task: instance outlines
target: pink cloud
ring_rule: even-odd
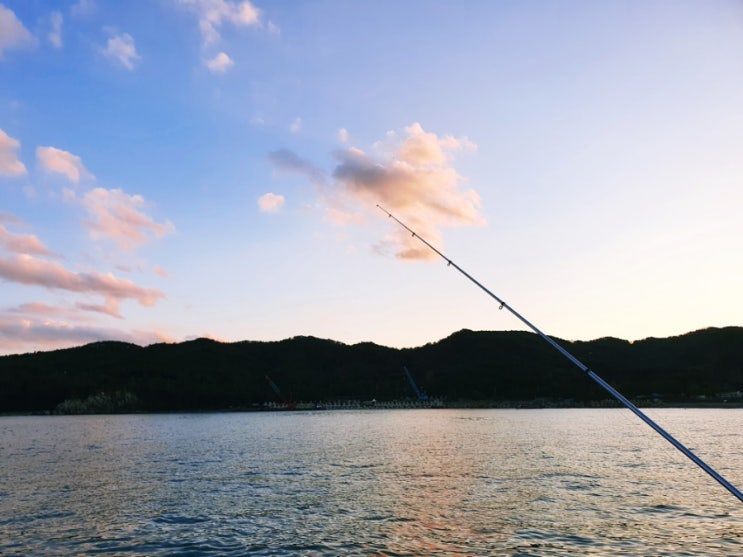
[[[164,342],[173,342],[173,338],[160,331],[122,330],[103,327],[85,326],[67,321],[10,314],[0,314],[0,353],[8,354],[26,351],[48,350],[62,348],[106,340],[114,340],[136,344],[140,346]]]
[[[107,298],[104,304],[77,303],[75,307],[80,310],[99,313],[120,319],[123,318],[119,311],[119,304],[118,300],[111,298]]]
[[[327,220],[335,224],[357,223],[363,220],[363,214],[372,211],[378,214],[377,203],[398,214],[430,241],[441,245],[443,227],[484,224],[480,211],[480,198],[475,190],[464,188],[466,181],[451,165],[456,152],[477,150],[477,146],[465,137],[441,136],[424,130],[418,122],[404,128],[405,135],[401,138],[397,132],[388,132],[385,139],[373,145],[374,156],[356,147],[351,147],[335,152],[337,164],[332,174],[334,181],[330,183],[325,172],[313,163],[285,148],[269,154],[269,159],[278,170],[304,175],[317,188]],[[407,259],[432,259],[436,256],[402,229],[396,231],[375,249],[379,251],[392,251],[399,257]],[[351,136],[344,127],[339,133],[339,139],[344,142]]]
[[[55,262],[47,262],[25,254],[6,258],[0,257],[0,277],[10,282],[43,287],[50,289],[58,289],[72,292],[101,295],[107,300],[119,301],[126,299],[132,299],[144,306],[152,306],[164,297],[163,293],[154,289],[140,287],[131,281],[119,278],[110,273],[105,274],[93,273],[78,273],[72,272]]]
[[[0,247],[11,252],[45,256],[54,256],[55,254],[48,249],[36,236],[24,234],[16,234],[7,230],[4,226],[0,225]]]
[[[77,183],[83,178],[94,178],[87,170],[79,157],[69,152],[53,147],[45,147],[41,146],[36,149],[37,159],[44,170],[51,173],[57,173],[65,175],[71,182]]]
[[[17,157],[16,151],[19,149],[20,145],[19,141],[9,136],[0,128],[0,175],[17,176],[26,174],[26,167]],[[1,10],[3,5],[0,5]]]
[[[329,222],[335,225],[340,226],[351,224],[362,224],[364,220],[363,216],[360,212],[352,213],[342,209],[331,207],[325,207],[325,219]]]
[[[466,138],[458,139],[446,135],[442,140],[435,133],[425,132],[420,124],[416,122],[404,129],[408,136],[399,149],[400,158],[412,164],[423,165],[444,165],[448,159],[448,152],[463,149],[476,150],[476,146]]]
[[[279,195],[272,193],[266,193],[258,199],[258,203],[260,211],[266,213],[274,213],[279,212],[285,203],[285,199],[283,195]]]
[[[9,309],[9,313],[23,315],[27,317],[42,318],[46,320],[54,319],[58,321],[91,322],[91,317],[86,312],[100,313],[118,318],[122,318],[118,311],[118,303],[115,299],[107,300],[105,304],[92,304],[78,303],[73,306],[55,306],[40,302],[33,302],[25,303],[13,308]]]
[[[78,317],[78,313],[73,309],[64,307],[54,306],[41,302],[29,302],[10,309],[9,313],[22,314],[29,316],[35,316],[47,318],[53,317],[58,318],[62,318],[75,321]]]
[[[26,46],[31,45],[35,42],[31,34],[17,17],[13,11],[0,4],[0,59],[2,59],[4,51],[15,48],[20,48]]]
[[[332,174],[336,181],[332,189],[327,189],[325,203],[335,214],[334,220],[339,220],[338,213],[354,211],[343,207],[358,207],[373,208],[377,203],[397,213],[432,243],[442,244],[442,227],[480,224],[484,222],[479,211],[480,199],[475,190],[462,188],[466,180],[450,165],[454,151],[477,149],[467,138],[440,137],[424,130],[420,124],[415,123],[405,129],[407,136],[401,142],[394,132],[376,146],[382,155],[374,158],[356,147],[335,153],[339,163]],[[402,229],[394,232],[378,249],[393,249],[397,256],[406,259],[431,259],[436,256]]]
[[[154,273],[158,276],[162,278],[169,278],[169,273],[165,269],[160,266],[156,265],[153,269]]]
[[[140,210],[146,203],[140,195],[129,195],[119,189],[108,190],[103,188],[96,188],[85,193],[82,203],[93,219],[86,223],[94,239],[110,239],[114,241],[123,249],[131,249],[146,242],[152,236],[161,237],[175,230],[171,222],[159,223]]]

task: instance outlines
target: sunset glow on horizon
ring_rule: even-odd
[[[460,329],[505,330],[524,328],[375,206],[382,205],[549,335],[575,341],[611,336],[632,340],[677,335],[706,327],[743,326],[743,102],[743,4],[733,0],[627,3],[559,2],[271,2],[238,0],[162,0],[132,4],[106,0],[0,0],[0,354],[47,350],[109,339],[146,345],[207,337],[223,341],[278,340],[301,335],[406,348],[436,341]]]

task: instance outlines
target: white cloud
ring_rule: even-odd
[[[199,20],[199,26],[202,36],[202,41],[205,46],[215,43],[221,38],[219,30],[223,23],[230,23],[236,26],[260,26],[260,11],[250,2],[246,0],[238,2],[231,0],[177,0],[180,4],[185,6],[195,13]]]
[[[258,199],[258,203],[260,211],[266,213],[275,213],[280,211],[285,202],[285,198],[283,195],[279,195],[272,193],[266,193]]]
[[[50,147],[39,146],[36,151],[37,158],[40,164],[45,171],[63,174],[73,183],[77,183],[84,178],[94,178],[87,170],[79,157],[69,152],[54,147]]]
[[[20,145],[19,141],[9,136],[0,128],[0,175],[15,176],[25,175],[26,171],[26,167],[17,157],[16,152]]]
[[[120,64],[125,68],[133,71],[135,63],[142,58],[137,54],[135,42],[132,36],[126,33],[123,33],[110,38],[107,42],[106,48],[102,50],[103,54],[111,60]]]
[[[51,29],[47,35],[47,37],[52,45],[57,48],[61,48],[63,44],[62,37],[62,31],[63,17],[62,12],[56,11],[51,13],[50,20]]]
[[[297,117],[290,125],[289,127],[289,131],[293,134],[298,134],[302,129],[303,122],[302,121],[301,117]]]
[[[31,45],[34,41],[31,34],[17,17],[13,11],[0,4],[0,59],[2,59],[4,51]]]
[[[140,209],[145,205],[144,199],[138,195],[130,195],[119,189],[94,188],[86,193],[81,201],[91,217],[91,221],[84,222],[89,228],[94,239],[111,239],[122,249],[129,250],[142,244],[149,240],[153,235],[159,238],[175,230],[173,224],[168,221],[164,223],[159,223]]]
[[[267,26],[270,33],[276,35],[280,35],[281,33],[280,28],[271,21],[269,21]]]
[[[338,140],[342,143],[347,143],[349,140],[349,133],[347,129],[343,128],[342,128],[337,131]]]
[[[234,61],[224,52],[220,52],[213,58],[207,61],[206,60],[206,65],[211,72],[216,73],[225,73],[230,67],[234,65]]]
[[[92,14],[96,11],[97,7],[95,0],[79,0],[70,8],[70,12],[73,17],[83,17],[88,16]]]

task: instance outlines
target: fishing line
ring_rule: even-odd
[[[498,303],[500,310],[506,309],[535,333],[548,343],[618,401],[632,412],[687,457],[739,500],[743,503],[743,494],[738,489],[644,413],[618,391],[550,337],[545,334],[500,298],[455,263],[435,247],[379,204],[376,205],[380,209],[417,239],[447,262],[447,266],[453,267]]]

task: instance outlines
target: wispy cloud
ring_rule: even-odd
[[[0,223],[19,225],[24,224],[24,220],[17,216],[7,211],[0,210]]]
[[[397,212],[431,241],[441,244],[442,238],[441,227],[480,224],[484,222],[479,212],[480,198],[473,189],[463,189],[466,180],[451,166],[453,154],[458,151],[476,149],[476,145],[466,138],[442,137],[424,130],[418,122],[404,129],[405,134],[402,138],[395,132],[388,133],[386,139],[375,144],[376,157],[354,147],[335,153],[338,163],[333,173],[335,184],[327,192],[325,203],[335,216],[332,220],[338,222],[345,211],[352,213],[360,208],[374,208],[378,202],[392,212]],[[398,257],[409,259],[430,259],[432,254],[405,232],[399,229],[378,248],[385,249],[392,248]]]
[[[41,302],[28,302],[12,308],[8,309],[8,313],[15,314],[20,314],[28,316],[37,316],[47,318],[51,318],[71,320],[81,320],[81,316],[74,308],[55,306]]]
[[[105,57],[129,70],[133,70],[136,62],[141,59],[136,50],[135,42],[132,36],[127,33],[121,33],[113,36],[108,39],[106,47],[101,50]]]
[[[19,176],[26,173],[26,167],[18,158],[16,152],[20,146],[20,142],[9,136],[0,128],[0,175],[15,176]],[[0,28],[2,28],[2,23],[0,20]]]
[[[155,289],[141,287],[127,279],[119,278],[110,273],[104,274],[94,273],[78,273],[70,271],[60,264],[55,262],[48,262],[27,254],[8,257],[0,257],[0,278],[10,282],[32,286],[37,286],[53,290],[63,290],[71,292],[100,295],[107,300],[119,301],[129,299],[136,300],[141,306],[152,306],[164,297],[163,293]]]
[[[225,73],[228,69],[234,65],[234,61],[224,52],[220,52],[213,58],[206,61],[205,63],[208,69],[213,73]]]
[[[19,315],[15,313],[0,314],[0,353],[16,353],[41,349],[46,350],[106,340],[116,340],[141,345],[146,345],[163,342],[172,342],[173,340],[169,335],[156,331],[124,330],[76,323],[62,318],[54,318],[54,314],[48,313],[42,316],[32,314],[26,315]]]
[[[33,302],[25,303],[7,310],[9,314],[18,315],[22,315],[28,318],[41,318],[45,320],[63,321],[70,322],[83,322],[88,323],[94,320],[85,312],[101,313],[116,318],[121,319],[122,317],[118,311],[118,302],[113,299],[109,299],[103,304],[76,303],[74,307],[66,306],[51,305],[43,302]]]
[[[145,205],[145,199],[139,195],[130,195],[119,189],[94,188],[86,193],[82,199],[82,203],[92,219],[85,222],[91,232],[94,239],[111,239],[122,249],[129,250],[144,243],[154,236],[159,238],[175,230],[174,225],[170,222],[159,223],[141,210]]]
[[[197,15],[204,46],[216,43],[221,38],[220,29],[224,23],[245,27],[254,26],[260,26],[260,10],[247,0],[242,1],[224,0],[177,0],[179,4],[185,6]]]
[[[36,149],[37,161],[46,172],[64,174],[72,183],[77,183],[84,178],[93,178],[93,176],[85,167],[82,162],[81,158],[69,152],[53,147],[47,147],[41,146]]]
[[[31,34],[17,17],[14,12],[6,7],[0,3],[0,59],[1,61],[6,50],[21,48],[32,45],[34,40]]]
[[[153,269],[153,272],[158,276],[162,278],[169,278],[170,275],[167,270],[160,266],[156,265]]]
[[[7,230],[4,226],[0,224],[0,248],[6,251],[16,253],[43,256],[55,256],[55,254],[46,247],[35,235],[14,233]]]
[[[302,130],[303,122],[301,117],[298,117],[294,119],[294,121],[290,124],[289,129],[289,131],[293,134],[297,134]]]
[[[74,17],[85,17],[90,15],[94,13],[97,9],[97,5],[95,0],[78,0],[75,4],[71,6],[70,10],[70,14]]]
[[[269,153],[268,157],[276,169],[283,172],[288,172],[297,173],[305,176],[311,180],[314,184],[324,184],[326,181],[326,176],[322,169],[314,165],[311,161],[304,159],[289,149],[282,149]]]
[[[62,34],[63,16],[61,12],[55,11],[49,15],[51,29],[47,34],[47,38],[54,47],[59,48],[63,47]]]
[[[120,319],[123,318],[119,310],[119,301],[113,298],[107,298],[103,304],[93,304],[80,302],[76,303],[75,307],[80,310],[91,312],[99,313]]]
[[[260,211],[266,213],[275,213],[280,211],[285,202],[285,196],[272,193],[266,193],[258,199],[258,203]]]

